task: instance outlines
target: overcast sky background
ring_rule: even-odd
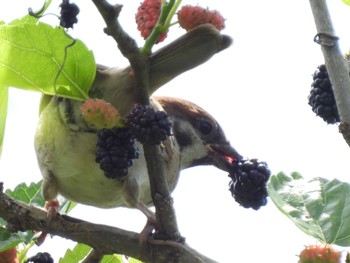
[[[242,155],[266,161],[273,173],[298,171],[305,177],[310,178],[319,176],[331,179],[336,178],[349,182],[349,167],[350,150],[335,126],[328,125],[315,116],[307,102],[313,72],[324,60],[319,46],[312,41],[316,31],[309,2],[299,0],[291,1],[267,0],[237,1],[183,0],[183,4],[198,4],[219,10],[226,19],[226,29],[222,32],[233,37],[234,43],[231,47],[214,57],[207,63],[179,77],[159,90],[157,94],[180,97],[197,103],[210,112],[221,124],[232,144]],[[192,247],[219,262],[246,262],[293,263],[298,261],[297,254],[308,244],[317,244],[316,240],[307,236],[277,210],[272,201],[258,211],[244,209],[235,202],[228,190],[229,179],[226,173],[210,166],[185,170],[173,195],[181,233]],[[39,94],[11,88],[8,119],[3,152],[0,162],[0,176],[6,187],[12,189],[20,182],[38,182],[41,178],[33,147],[33,138],[38,118]],[[83,40],[94,53],[98,63],[123,67],[127,61],[121,57],[114,41],[102,32],[104,24],[91,2],[75,0],[81,10],[79,22],[70,33],[75,37]],[[107,224],[139,232],[145,224],[145,217],[138,211],[127,209],[104,210],[79,205],[70,215],[94,222]],[[333,0],[328,3],[343,53],[347,52],[350,47],[350,8],[338,0]],[[0,8],[0,20],[9,21],[26,13],[28,7],[39,10],[43,1],[13,0],[2,4]],[[123,26],[142,46],[142,42],[133,18],[140,1],[120,0],[114,1],[124,5],[120,18]],[[73,248],[75,243],[55,237],[33,251],[49,251],[57,260],[68,247]],[[185,32],[174,26],[170,31],[166,44]],[[57,13],[59,1],[53,0],[51,11]],[[55,25],[58,20],[52,16],[42,20]]]

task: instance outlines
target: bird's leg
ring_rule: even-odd
[[[53,200],[46,201],[45,206],[46,211],[47,209],[47,214],[48,222],[49,222],[58,214],[60,207],[59,201],[57,199],[53,199]]]
[[[148,238],[157,227],[158,225],[157,221],[156,216],[153,211],[150,210],[147,206],[142,203],[139,202],[136,206],[136,208],[140,210],[147,218],[147,220],[146,224],[143,229],[140,233],[140,241],[141,243],[145,243],[148,239]]]
[[[134,207],[141,211],[147,218],[147,222],[145,226],[141,232],[140,233],[140,242],[142,243],[146,242],[150,234],[156,229],[157,229],[157,225],[158,225],[155,213],[149,209],[146,205],[139,201],[139,185],[136,179],[128,176],[124,182],[124,197],[126,201],[130,204],[130,206]]]
[[[44,208],[46,209],[47,213],[47,223],[50,224],[51,220],[57,215],[60,207],[59,201],[57,199],[53,199],[53,200],[46,201]],[[39,247],[44,242],[46,238],[48,233],[46,231],[42,231],[38,236],[36,240],[36,243]]]
[[[60,206],[59,202],[56,198],[58,193],[57,184],[53,173],[49,170],[44,169],[44,176],[45,174],[42,186],[42,194],[45,200],[47,200],[44,207],[46,209],[47,213],[47,221],[48,225],[49,225],[51,221],[58,213]],[[39,247],[45,240],[48,232],[42,231],[39,235],[36,240],[36,243]]]
[[[46,211],[47,209],[47,214],[48,222],[50,222],[58,213],[60,206],[59,202],[56,198],[58,194],[58,189],[57,182],[54,175],[52,171],[45,169],[44,169],[43,173],[44,181],[43,179],[42,189],[42,193],[43,197],[46,201],[45,206]]]

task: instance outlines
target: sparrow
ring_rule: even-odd
[[[135,159],[133,164],[128,170],[127,176],[121,180],[107,178],[96,161],[97,131],[83,120],[80,108],[83,102],[66,98],[45,95],[42,101],[40,118],[34,141],[38,163],[43,177],[42,194],[45,200],[53,200],[59,195],[78,203],[103,208],[127,207],[140,209],[149,219],[155,216],[148,207],[152,205],[152,201],[146,161],[143,152],[142,143],[137,145],[140,151],[139,158]],[[160,97],[155,96],[150,98],[150,104],[154,109],[165,111],[170,117],[172,121],[172,135],[162,144],[162,157],[165,163],[166,175],[170,191],[174,190],[177,184],[181,170],[200,165],[213,165],[222,170],[229,171],[233,161],[243,157],[231,146],[218,122],[207,111],[193,103],[180,98]],[[189,32],[172,43],[157,51],[150,56],[150,94],[169,81],[182,73],[207,61],[210,57],[228,47],[231,42],[230,38],[219,33],[214,27],[206,25]],[[98,66],[95,81],[92,86],[90,95],[101,98],[111,103],[123,115],[127,114],[132,108],[134,104],[134,82],[131,68],[120,69]]]

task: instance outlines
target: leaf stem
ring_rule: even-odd
[[[33,239],[29,244],[24,246],[23,251],[22,249],[19,255],[19,262],[22,263],[23,263],[26,258],[27,252],[34,246],[35,242]]]
[[[175,13],[182,1],[183,0],[177,0],[171,9],[164,24],[164,28],[166,28],[166,31],[171,25],[172,27],[171,21]]]

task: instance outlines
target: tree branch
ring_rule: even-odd
[[[145,104],[149,104],[150,76],[149,56],[143,55],[138,48],[136,43],[122,28],[118,21],[118,17],[122,7],[119,5],[112,6],[106,0],[92,0],[98,9],[105,21],[107,26],[106,33],[115,39],[121,52],[129,61],[135,77],[136,92],[133,94],[135,102]],[[167,201],[171,198],[167,183],[166,174],[160,148],[159,146],[144,145],[144,152],[148,168],[153,203],[156,209],[156,214],[158,225],[158,230],[161,236],[165,239],[180,240],[180,235],[178,230],[174,208],[171,202]]]
[[[206,262],[211,263],[216,262],[192,249],[185,244],[169,241],[151,240],[145,243],[140,243],[139,238],[139,234],[121,229],[104,225],[95,224],[67,216],[57,214],[49,223],[47,220],[47,213],[45,210],[16,201],[3,193],[3,186],[1,182],[0,189],[0,217],[5,219],[8,223],[7,227],[11,232],[32,230],[39,231],[44,231],[50,234],[58,236],[89,245],[97,251],[92,257],[104,254],[124,254],[138,259],[145,262],[155,262],[159,263],[166,262],[188,262],[201,263]]]
[[[315,42],[321,45],[322,50],[328,72],[330,77],[340,117],[341,123],[339,129],[347,143],[350,147],[350,81],[348,64],[340,50],[338,43],[338,39],[335,35],[329,12],[325,0],[310,0],[310,3],[318,33],[315,38]]]
[[[117,4],[113,6],[104,0],[92,0],[95,5],[105,21],[107,26],[105,29],[105,33],[110,36],[114,38],[118,45],[118,47],[122,54],[128,59],[132,69],[133,69],[134,77],[136,82],[135,87],[137,91],[134,95],[135,97],[135,102],[143,104],[149,104],[149,95],[148,91],[149,85],[149,60],[148,56],[142,54],[139,49],[135,40],[126,33],[123,29],[118,20],[119,15],[123,6]]]
[[[173,200],[170,193],[166,176],[165,166],[161,151],[159,146],[148,145],[144,145],[144,152],[146,159],[149,176],[151,184],[151,194],[154,205],[157,209],[156,210],[156,215],[158,224],[159,232],[155,238],[160,238],[166,240],[183,241],[178,228],[176,217],[175,210],[173,206]]]

